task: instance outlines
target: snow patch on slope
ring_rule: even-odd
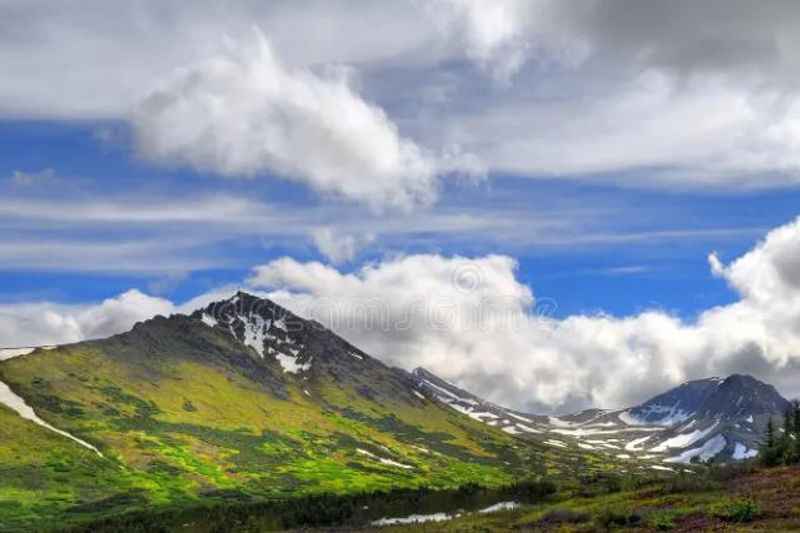
[[[100,451],[92,445],[66,432],[56,428],[38,417],[32,408],[22,398],[17,395],[4,383],[0,381],[0,402],[16,412],[23,418],[32,422],[53,432],[70,439],[82,446],[95,452],[98,456],[103,457]]]
[[[714,422],[715,423],[703,430],[695,430],[689,433],[681,434],[665,441],[650,450],[652,452],[664,452],[671,448],[685,448],[704,438],[712,432],[717,426],[719,422]]]
[[[202,322],[210,327],[215,327],[218,323],[217,319],[210,315],[206,313],[203,313],[201,319]]]
[[[627,443],[624,447],[626,451],[642,451],[643,449],[641,446],[642,444],[651,438],[651,436],[646,436],[634,440]]]
[[[264,358],[264,349],[265,341],[268,335],[267,332],[270,326],[270,322],[265,320],[260,316],[255,313],[247,317],[243,316],[238,317],[245,325],[243,344],[252,348],[259,354],[262,359]]]
[[[750,459],[758,455],[759,451],[756,449],[748,449],[743,443],[736,442],[735,445],[734,451],[732,455],[733,459],[738,460]]]
[[[531,424],[534,422],[533,421],[525,417],[521,416],[507,410],[507,414],[511,417],[516,419],[522,422]]]
[[[62,430],[56,428],[38,417],[35,412],[21,397],[17,395],[4,383],[0,380],[0,403],[10,408],[23,418],[62,436],[70,439],[82,446],[95,452],[98,456],[103,457],[100,451],[92,445]],[[30,354],[36,350],[36,346],[26,348],[14,348],[0,349],[0,361],[8,360],[12,358]],[[57,348],[57,346],[42,346],[41,349],[51,350]]]
[[[7,360],[16,357],[29,354],[36,350],[36,348],[7,348],[3,349],[0,349],[0,361]]]
[[[297,358],[278,352],[273,352],[276,358],[285,373],[297,374],[301,372],[308,371],[311,367],[311,362],[310,359],[307,363],[303,364],[298,363]]]
[[[380,457],[366,450],[359,448],[355,450],[356,452],[378,461],[383,464],[400,468],[405,469],[413,469],[414,467],[410,465],[403,464],[392,460]]]
[[[555,427],[560,428],[573,428],[581,424],[579,424],[563,420],[557,417],[549,416],[548,419],[549,424]]]
[[[579,438],[597,435],[610,434],[615,434],[619,432],[619,430],[612,430],[592,428],[579,428],[575,429],[554,429],[550,431],[553,433]]]
[[[718,434],[699,447],[687,450],[675,457],[664,459],[664,462],[673,463],[679,463],[688,464],[694,457],[698,457],[702,461],[708,461],[723,451],[728,442],[723,435]]]
[[[383,464],[400,468],[405,469],[413,469],[414,467],[410,465],[403,464],[389,459],[384,458],[380,458],[377,460]]]

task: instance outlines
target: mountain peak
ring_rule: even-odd
[[[482,403],[488,403],[471,393],[444,379],[423,367],[417,367],[411,373],[416,380],[418,384],[428,388],[434,388],[440,393],[444,393],[450,397],[459,399],[463,401],[472,402],[478,400]]]
[[[210,303],[200,310],[215,310],[233,306],[238,308],[241,312],[249,314],[261,308],[267,308],[271,310],[280,310],[284,315],[291,314],[289,311],[268,298],[255,295],[239,288],[234,294],[227,298],[215,301]]]
[[[434,378],[438,380],[442,378],[440,378],[430,371],[423,367],[416,367],[410,372],[413,376],[421,378]]]
[[[284,372],[305,379],[320,372],[332,374],[340,381],[355,380],[354,372],[366,372],[369,365],[385,366],[316,321],[303,318],[267,298],[259,297],[244,291],[240,290],[227,299],[213,302],[201,309],[196,310],[190,317],[217,331],[228,334],[255,353],[261,359],[276,359]]]
[[[252,349],[262,359],[270,356],[276,358],[285,372],[296,374],[309,370],[313,359],[307,348],[310,332],[317,327],[316,323],[305,320],[266,298],[261,298],[239,289],[234,295],[227,299],[213,302],[191,314],[190,318],[201,321],[209,327],[227,332],[245,346]]]
[[[630,409],[630,413],[634,418],[643,423],[666,426],[683,421],[699,410],[706,400],[716,389],[722,380],[719,378],[714,377],[688,381],[676,387],[656,396],[634,408]]]
[[[759,380],[750,375],[740,374],[733,374],[721,381],[697,412],[702,416],[714,416],[732,419],[744,416],[782,413],[788,408],[789,402],[779,394],[775,387]]]
[[[729,376],[723,380],[721,380],[723,384],[733,385],[740,386],[751,386],[768,385],[749,374],[735,374],[737,373],[729,375]]]

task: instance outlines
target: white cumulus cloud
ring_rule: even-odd
[[[574,315],[559,320],[548,316],[552,302],[537,302],[530,289],[516,278],[514,260],[503,256],[472,258],[419,255],[393,259],[346,274],[319,263],[302,263],[286,258],[258,267],[249,284],[273,291],[271,296],[295,311],[317,318],[360,346],[393,364],[407,368],[422,365],[494,401],[528,409],[572,409],[591,405],[611,407],[633,404],[687,379],[738,372],[749,373],[778,384],[789,395],[800,391],[793,382],[800,358],[800,277],[796,274],[800,260],[800,221],[774,230],[750,252],[727,266],[712,254],[710,260],[715,273],[725,278],[740,296],[736,302],[707,310],[691,322],[657,309],[626,317],[603,315]]]
[[[144,101],[132,117],[140,149],[145,156],[158,161],[177,162],[229,176],[248,176],[274,174],[304,183],[319,191],[366,203],[376,208],[395,207],[406,209],[431,203],[436,199],[439,174],[463,170],[471,172],[479,167],[472,158],[455,154],[439,157],[401,135],[396,124],[379,107],[364,100],[353,88],[345,68],[330,69],[323,75],[307,69],[291,69],[282,64],[271,45],[260,31],[253,29],[253,39],[242,44],[230,42],[227,52],[180,72]]]
[[[169,315],[176,311],[173,304],[167,300],[146,295],[135,288],[115,297],[93,304],[68,305],[49,302],[6,304],[0,305],[0,347],[16,347],[71,343],[94,338],[101,338],[127,331],[137,322],[151,318],[156,315]]]

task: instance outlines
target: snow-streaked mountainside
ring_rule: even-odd
[[[422,368],[412,371],[421,392],[472,418],[522,438],[539,441],[554,447],[599,451],[621,459],[660,461],[667,463],[685,464],[694,461],[720,461],[739,460],[755,457],[769,418],[782,415],[790,404],[772,386],[745,375],[732,375],[725,379],[716,377],[686,382],[637,406],[615,410],[590,409],[570,415],[557,417],[527,414],[505,408],[483,400]]]

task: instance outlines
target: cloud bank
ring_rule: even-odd
[[[727,282],[740,297],[733,303],[706,310],[690,322],[658,309],[624,317],[595,314],[553,318],[552,311],[557,302],[536,299],[531,289],[516,277],[514,259],[498,255],[475,258],[447,257],[431,254],[390,258],[347,273],[321,263],[282,258],[256,268],[245,285],[307,317],[316,318],[367,351],[391,364],[410,369],[420,364],[496,402],[532,411],[568,411],[591,405],[609,407],[631,405],[688,379],[739,372],[752,374],[776,384],[788,396],[800,393],[793,378],[800,364],[800,219],[774,230],[746,254],[727,264],[714,254],[708,256],[712,273]],[[209,301],[226,297],[235,289],[227,286],[179,306],[134,290],[96,305],[19,304],[0,306],[0,338],[4,345],[46,344],[75,341],[124,331],[140,320],[156,314],[184,313]]]
[[[707,310],[691,323],[656,308],[633,316],[577,315],[558,320],[548,315],[553,302],[537,302],[530,289],[515,277],[515,262],[510,257],[448,258],[432,255],[409,256],[368,266],[348,275],[323,264],[281,259],[257,268],[249,284],[274,291],[272,296],[292,309],[327,323],[351,340],[390,363],[407,368],[422,365],[497,402],[531,410],[553,409],[570,410],[590,405],[612,407],[632,404],[688,379],[739,372],[752,373],[781,387],[788,395],[800,392],[787,373],[800,362],[800,258],[800,220],[770,232],[753,250],[726,266],[714,254],[709,257],[713,272],[727,281],[740,297],[735,303]]]

